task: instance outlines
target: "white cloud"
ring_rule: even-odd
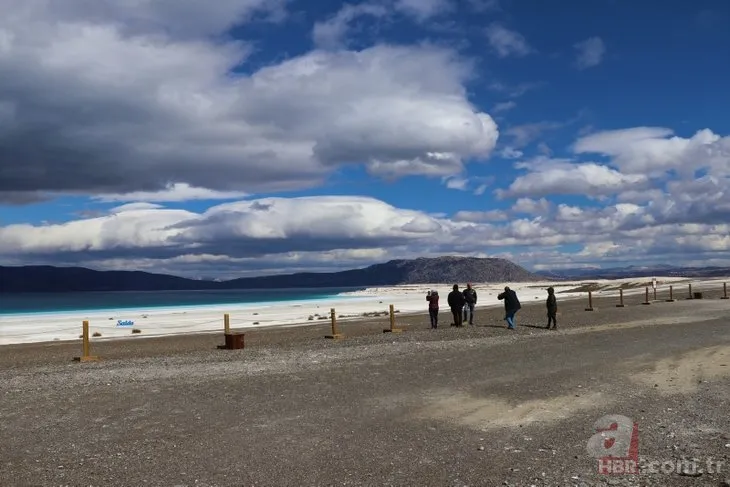
[[[452,177],[446,179],[445,183],[447,188],[452,189],[464,191],[468,190],[469,182],[469,178],[459,177]]]
[[[509,220],[509,216],[507,212],[500,210],[491,210],[487,211],[459,211],[453,217],[456,222],[471,222],[475,223],[488,222],[497,222]]]
[[[350,24],[358,18],[365,16],[378,18],[386,16],[389,12],[385,6],[373,3],[362,3],[360,4],[346,4],[334,15],[327,20],[315,23],[312,34],[312,37],[316,45],[323,48],[337,48],[342,46],[344,39],[347,34]]]
[[[495,51],[500,58],[505,58],[510,56],[523,57],[529,54],[533,51],[524,36],[518,32],[509,29],[498,23],[492,22],[485,30],[486,35],[490,45]]]
[[[575,63],[577,68],[581,70],[596,66],[602,62],[606,49],[604,42],[600,37],[591,37],[573,45],[576,50],[576,59]]]
[[[231,191],[218,191],[201,188],[196,188],[184,183],[170,184],[166,190],[154,192],[133,192],[122,194],[103,194],[95,198],[101,201],[136,201],[149,202],[153,201],[164,202],[175,202],[195,200],[215,200],[238,199],[245,197],[246,193]]]
[[[256,12],[271,10],[278,2],[224,0],[209,8],[191,0],[180,3],[158,2],[88,2],[69,0],[62,9],[52,2],[6,2],[0,22],[3,41],[0,45],[0,99],[3,103],[0,137],[11,134],[0,147],[0,199],[16,200],[48,194],[114,194],[163,191],[175,183],[222,192],[274,191],[312,187],[343,164],[365,164],[373,175],[396,177],[412,174],[442,176],[461,173],[466,159],[488,157],[499,135],[492,117],[471,105],[464,86],[472,74],[472,66],[451,49],[430,45],[411,47],[379,45],[360,51],[314,51],[257,69],[246,63],[252,48],[244,43],[210,39],[235,23],[244,22]]]
[[[639,188],[647,184],[648,180],[646,176],[634,174],[623,174],[616,170],[606,166],[595,163],[574,163],[564,160],[557,160],[539,157],[531,161],[516,164],[518,168],[528,169],[529,172],[516,178],[507,190],[503,190],[498,193],[499,197],[539,196],[552,195],[585,195],[591,197],[611,195],[623,191]]]
[[[507,147],[503,148],[500,152],[500,156],[506,159],[519,159],[525,156],[523,152],[512,147]]]
[[[653,127],[636,127],[636,128],[598,132],[579,139],[574,145],[574,150],[577,154],[596,153],[612,157],[612,161],[622,172],[661,176],[671,169],[681,173],[686,177],[692,178],[697,170],[706,169],[717,175],[730,174],[730,136],[721,137],[708,129],[699,130],[690,138],[685,138],[674,135],[672,129]]]
[[[544,215],[548,213],[551,210],[552,206],[550,202],[544,198],[540,198],[538,201],[530,198],[519,198],[511,208],[511,212],[521,214],[525,214],[537,216]]]
[[[512,101],[508,101],[506,102],[502,102],[498,103],[493,107],[492,112],[493,113],[498,113],[507,111],[511,110],[517,106],[516,102]]]

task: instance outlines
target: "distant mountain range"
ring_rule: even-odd
[[[536,274],[548,279],[562,280],[615,279],[638,277],[651,277],[655,276],[672,277],[719,277],[730,276],[730,267],[680,267],[669,265],[657,265],[653,266],[633,266],[599,269],[590,269],[582,268],[566,269],[551,271],[537,271]]]
[[[421,258],[410,260],[394,260],[360,269],[329,273],[301,273],[233,279],[225,281],[197,280],[174,276],[136,271],[99,271],[76,267],[31,266],[9,267],[0,267],[0,293],[41,292],[139,291],[177,290],[306,288],[384,286],[409,284],[484,282],[526,282],[546,279],[505,259],[489,258],[447,257]]]
[[[715,277],[730,276],[730,268],[720,267],[682,268],[669,265],[649,266],[632,266],[619,268],[591,269],[578,268],[555,271],[542,271],[533,273],[506,259],[458,257],[445,256],[434,258],[420,258],[409,260],[395,260],[359,269],[328,273],[301,273],[233,279],[224,281],[191,279],[175,276],[137,271],[100,271],[77,267],[34,266],[0,267],[0,293],[44,292],[140,291],[183,290],[279,289],[292,288],[336,288],[414,284],[484,282],[524,282],[554,280],[616,279],[634,277],[670,276],[685,277]]]

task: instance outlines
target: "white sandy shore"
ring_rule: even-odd
[[[441,297],[441,309],[447,311],[446,298],[451,289],[451,284],[433,284],[373,288],[343,294],[329,300],[294,301],[260,304],[203,306],[197,307],[163,308],[66,312],[62,313],[0,316],[0,345],[61,340],[78,340],[83,320],[90,321],[90,333],[101,332],[101,339],[128,337],[132,335],[131,328],[139,329],[141,337],[177,334],[221,331],[223,327],[223,315],[228,312],[232,329],[244,329],[265,326],[293,326],[327,322],[331,308],[335,308],[339,321],[361,319],[366,313],[387,312],[390,304],[401,314],[424,312],[427,308],[425,293],[432,288],[438,290]],[[645,284],[651,282],[651,278],[635,278],[631,279],[591,281],[473,284],[478,294],[477,309],[503,305],[496,297],[507,284],[515,290],[523,303],[545,299],[547,286],[555,287],[559,300],[586,298],[586,292],[562,292],[590,283],[595,283],[604,289],[593,292],[595,296],[617,295],[620,284]],[[691,282],[695,290],[723,287],[719,279],[691,280],[684,278],[667,278],[657,277],[660,292],[667,292],[668,285],[675,284],[675,293],[687,293],[686,283]],[[133,327],[117,327],[118,320],[135,322]],[[644,288],[624,290],[625,295],[644,293]]]

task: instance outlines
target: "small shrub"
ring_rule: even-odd
[[[321,320],[325,320],[328,318],[325,316],[319,316],[318,319]]]
[[[79,335],[79,339],[83,339],[83,334],[81,335]]]
[[[133,333],[131,334],[140,334],[141,332],[141,330],[136,328],[133,328],[131,332]]]
[[[254,312],[253,315],[255,316],[259,314],[258,312]]]
[[[314,320],[314,316],[312,315],[311,314],[308,318],[309,322],[310,321]]]
[[[261,323],[257,321],[252,323],[255,325],[259,325]]]
[[[92,336],[95,337],[100,337],[103,335],[99,332],[94,332]]]
[[[400,310],[394,310],[394,314],[400,313]]]

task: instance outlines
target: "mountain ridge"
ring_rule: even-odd
[[[119,291],[208,290],[349,287],[382,286],[413,284],[483,282],[522,282],[544,280],[546,279],[506,259],[443,256],[432,258],[398,259],[362,268],[328,273],[299,273],[239,278],[222,281],[199,280],[176,276],[140,271],[102,271],[79,267],[31,266],[0,267],[0,293],[37,292],[42,293]]]

